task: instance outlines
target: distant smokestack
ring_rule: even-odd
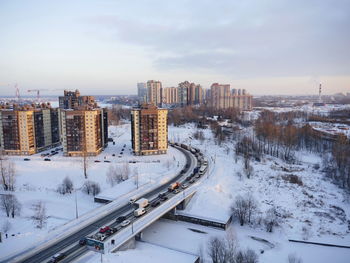
[[[319,87],[319,103],[322,103],[321,93],[322,91],[322,86],[320,82]]]

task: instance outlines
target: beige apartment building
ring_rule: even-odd
[[[138,155],[164,154],[167,152],[168,144],[168,138],[167,117],[168,111],[165,109],[160,109],[155,106],[151,104],[144,104],[140,106],[142,107],[132,109],[131,114],[131,123],[132,143],[132,147],[135,154]]]
[[[163,96],[162,102],[165,104],[178,104],[178,89],[175,87],[166,87],[168,88],[163,88],[162,94]]]
[[[146,95],[147,103],[153,104],[157,106],[161,106],[162,100],[162,84],[160,81],[150,80],[148,81],[147,82],[147,93]]]
[[[97,156],[107,145],[108,137],[107,128],[108,130],[107,113],[103,108],[81,108],[79,109],[73,109],[61,110],[60,113],[63,152],[65,156]]]
[[[213,108],[218,109],[222,109],[235,108],[241,110],[252,110],[252,95],[247,94],[245,90],[238,89],[230,89],[230,84],[224,84],[212,83],[210,91],[210,104]]]
[[[50,108],[50,106],[46,104],[40,105],[32,105],[4,107],[0,108],[0,146],[4,153],[10,155],[30,155],[60,145],[60,140],[58,124],[58,113],[57,109]]]

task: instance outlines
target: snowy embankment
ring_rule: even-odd
[[[215,144],[212,133],[209,129],[202,130],[206,139],[201,141],[193,139],[193,132],[197,129],[189,124],[184,126],[169,128],[169,137],[175,141],[188,143],[202,150],[207,157],[212,160],[213,165],[212,170],[207,180],[202,185],[184,212],[190,214],[208,218],[215,218],[222,220],[231,214],[230,207],[238,195],[252,194],[258,202],[260,212],[255,216],[263,218],[267,210],[274,207],[280,212],[280,218],[279,225],[272,234],[265,231],[262,223],[243,228],[234,224],[235,232],[237,232],[238,242],[244,247],[249,244],[251,239],[247,234],[261,236],[274,243],[276,247],[265,252],[260,258],[261,262],[282,262],[287,260],[288,254],[295,253],[304,258],[306,247],[315,252],[328,257],[320,251],[327,251],[331,254],[332,248],[328,248],[298,244],[291,244],[287,239],[296,239],[332,243],[342,245],[350,245],[350,232],[348,220],[350,216],[349,196],[347,192],[327,180],[322,172],[318,169],[317,164],[322,165],[322,160],[317,155],[305,152],[297,152],[299,164],[289,165],[279,159],[267,156],[260,162],[250,161],[254,171],[250,180],[246,176],[243,169],[243,161],[240,157],[236,158],[234,151],[234,141],[228,141],[219,146]],[[345,258],[349,255],[349,251],[345,249],[335,249],[334,253],[344,253],[338,256],[339,262],[346,262]],[[302,181],[302,185],[292,183],[287,179],[289,175],[296,175]],[[311,256],[305,256],[305,262],[317,262],[310,260]],[[330,262],[320,256],[320,262]]]
[[[45,242],[53,237],[59,237],[61,232],[68,232],[79,226],[83,220],[90,217],[89,213],[99,208],[100,212],[107,211],[109,206],[102,206],[93,202],[93,197],[82,192],[81,188],[85,181],[82,169],[82,158],[63,157],[61,151],[58,155],[52,156],[50,162],[45,162],[39,153],[29,157],[31,161],[23,161],[23,157],[9,157],[15,163],[18,176],[14,194],[22,205],[21,216],[8,219],[3,211],[0,215],[1,220],[0,229],[6,224],[11,226],[8,232],[8,238],[3,237],[3,241],[0,245],[0,252],[1,258],[11,255],[26,248],[31,249],[40,243]],[[168,154],[150,157],[136,157],[131,154],[130,137],[130,125],[123,125],[116,127],[110,127],[110,137],[114,138],[115,144],[110,143],[103,153],[98,156],[90,158],[88,170],[88,180],[98,182],[102,190],[101,194],[112,192],[120,204],[124,203],[139,192],[156,187],[161,183],[176,175],[182,168],[186,160],[182,153],[170,147]],[[111,165],[121,169],[127,164],[129,168],[129,179],[112,187],[106,180],[106,172]],[[31,206],[41,199],[46,206],[47,224],[43,229],[36,228],[31,218],[34,212]],[[77,191],[71,194],[61,195],[56,191],[58,186],[67,175],[71,179]],[[137,190],[134,174],[137,170],[140,189]],[[75,220],[76,215],[75,194],[77,201],[78,221]],[[113,210],[118,203],[109,207]],[[111,163],[104,163],[105,159]],[[97,159],[101,162],[93,162]]]

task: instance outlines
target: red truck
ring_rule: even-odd
[[[176,182],[174,183],[170,185],[169,184],[168,191],[170,192],[180,187],[180,183],[178,182]]]

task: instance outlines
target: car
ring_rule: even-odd
[[[108,226],[104,226],[106,227],[100,228],[99,233],[105,233],[109,231],[110,229],[110,227]]]
[[[52,257],[49,262],[50,263],[54,263],[58,262],[64,258],[65,258],[66,255],[63,253],[58,253],[53,256]]]
[[[123,149],[120,151],[124,151],[124,147]]]
[[[124,220],[121,224],[122,227],[124,227],[130,224],[132,222],[129,220]]]
[[[103,161],[106,163],[110,163],[112,161],[106,160]]]
[[[119,155],[118,158],[121,158],[123,156]]]
[[[44,161],[51,161],[51,159],[49,158],[45,158]]]
[[[188,184],[182,184],[181,188],[184,189],[186,189],[188,186]]]
[[[151,204],[152,207],[157,207],[160,203],[160,201],[156,200],[157,201],[153,201]]]
[[[193,180],[192,178],[189,182],[190,184],[191,182],[191,184],[195,182],[194,178]]]
[[[181,191],[179,189],[175,189],[173,192],[175,194],[177,194]]]
[[[187,181],[191,180],[192,176],[188,176],[188,178],[187,176],[185,180]]]
[[[81,238],[79,241],[79,245],[82,246],[86,245],[86,241],[87,242],[86,238]]]
[[[167,195],[166,194],[166,193],[160,193],[159,192],[158,197],[161,198]]]
[[[124,221],[125,219],[126,221],[126,217],[124,216],[119,216],[116,220],[117,223],[120,223]]]
[[[116,154],[112,154],[113,158],[115,155]]]
[[[30,161],[30,159],[29,158],[25,158],[22,160],[26,161]]]
[[[196,173],[195,178],[198,178],[196,179],[200,178],[201,175],[199,174],[201,173],[197,174]]]
[[[93,162],[98,163],[102,161],[96,160]]]
[[[132,197],[134,198],[130,198],[129,203],[130,204],[134,204],[137,199],[136,197]]]
[[[47,155],[44,153],[39,156],[44,157]]]

